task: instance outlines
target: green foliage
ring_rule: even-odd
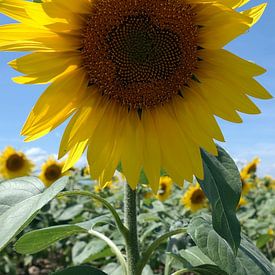
[[[107,275],[107,274],[98,269],[95,268],[90,266],[74,266],[76,267],[72,267],[64,269],[64,270],[53,273],[53,275],[89,275]]]
[[[204,172],[205,176],[203,180],[198,180],[212,207],[212,217],[214,230],[228,242],[235,254],[236,254],[240,244],[240,225],[236,215],[236,209],[240,198],[241,190],[241,184],[238,170],[234,162],[231,158],[225,151],[225,150],[218,146],[218,156],[215,157],[207,153],[203,150],[201,151],[204,165]]]
[[[1,211],[0,222],[1,226],[0,237],[0,250],[2,249],[33,220],[37,212],[58,194],[67,184],[67,177],[63,178],[58,181],[49,188],[44,190],[43,185],[38,179],[31,177],[20,179],[12,180],[1,183],[0,187],[1,199]],[[15,194],[14,198],[12,194]]]
[[[261,252],[250,242],[246,238],[242,238],[241,245],[236,257],[234,255],[226,241],[223,240],[214,230],[210,222],[205,219],[201,217],[195,217],[191,222],[188,228],[188,231],[194,241],[201,251],[207,256],[221,269],[232,275],[236,274],[249,275],[253,274],[254,275],[273,274],[274,270],[271,264]]]
[[[16,242],[15,247],[16,252],[23,254],[31,254],[36,253],[48,247],[58,241],[66,238],[73,235],[82,233],[87,231],[82,228],[76,225],[62,225],[60,226],[54,226],[38,230],[31,231],[24,235]]]
[[[191,271],[193,274],[204,275],[227,275],[227,273],[223,271],[218,267],[214,265],[206,265],[208,264],[204,265],[193,267],[189,269],[182,271],[180,271],[173,274],[175,274],[179,275],[188,273],[189,275]]]
[[[203,152],[206,177],[201,183],[212,207],[206,206],[194,214],[180,202],[188,184],[184,190],[174,186],[170,198],[163,202],[157,200],[149,188],[145,188],[146,179],[142,180],[143,186],[139,185],[138,194],[138,231],[142,260],[140,267],[145,266],[142,275],[201,274],[245,274],[272,274],[272,267],[266,256],[271,262],[275,259],[274,233],[270,230],[274,224],[275,213],[274,190],[270,186],[271,179],[259,179],[253,174],[246,180],[253,186],[245,197],[247,203],[237,208],[236,206],[240,185],[238,172],[230,157],[219,147],[219,157],[213,157]],[[112,186],[103,190],[96,194],[92,190],[97,182],[91,181],[89,177],[84,177],[76,170],[70,178],[69,184],[62,187],[57,183],[46,190],[36,178],[24,178],[0,183],[0,217],[13,209],[21,210],[23,204],[40,196],[39,203],[34,205],[31,221],[27,213],[18,217],[26,218],[27,223],[15,234],[1,235],[0,242],[5,238],[13,243],[18,232],[20,237],[15,244],[14,248],[10,245],[3,250],[3,255],[0,259],[0,274],[31,274],[31,268],[39,268],[40,272],[50,274],[54,271],[66,269],[63,272],[74,272],[78,265],[87,264],[90,271],[96,268],[105,274],[120,275],[124,273],[116,255],[107,243],[97,236],[105,236],[125,256],[125,243],[122,233],[125,229],[121,221],[123,214],[123,180],[115,178]],[[243,237],[236,256],[231,247],[238,248],[233,232],[236,210],[244,233],[253,240],[253,244]],[[222,217],[228,224],[222,224],[218,217]],[[265,256],[256,248],[255,244],[264,252]],[[17,254],[14,249],[18,252],[29,255]],[[92,230],[99,235],[92,235]],[[185,233],[187,226],[189,234]],[[212,220],[208,217],[212,213]],[[215,226],[215,219],[219,230]],[[65,191],[60,192],[65,186]],[[2,219],[2,225],[6,226]],[[76,266],[68,269],[69,266]]]

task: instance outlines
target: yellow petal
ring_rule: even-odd
[[[263,14],[267,5],[268,4],[265,3],[261,4],[245,11],[241,13],[249,17],[253,20],[249,25],[251,27],[258,22],[261,17]]]
[[[96,102],[94,98],[96,96],[93,92],[97,93],[97,91],[93,91],[90,89],[86,92],[90,95],[85,100],[82,105],[70,121],[64,132],[60,146],[59,153],[59,158],[61,158],[76,145],[79,141],[83,141],[88,140],[93,136],[94,131],[101,120],[108,106],[105,101],[103,102]],[[86,126],[89,125],[89,127]]]
[[[217,49],[221,48],[241,34],[248,30],[252,20],[251,18],[243,14],[241,14],[232,9],[217,3],[215,4],[208,4],[199,5],[195,12],[197,13],[196,20],[196,24],[202,26],[199,31],[198,44],[204,48],[211,49]]]
[[[235,74],[243,76],[247,76],[251,77],[260,75],[266,72],[266,70],[258,65],[252,62],[243,59],[223,49],[213,50],[206,50],[206,49],[199,52],[200,56],[203,60],[199,65],[200,68],[208,70],[209,69],[203,66],[209,66],[204,63],[209,63],[213,66],[217,68],[217,70],[223,70],[231,73],[235,75]]]
[[[129,113],[126,119],[124,130],[121,137],[123,142],[121,143],[125,145],[122,147],[121,158],[123,173],[127,180],[127,182],[133,190],[136,189],[138,182],[142,166],[143,144],[143,131],[141,122],[138,117],[137,113]]]
[[[159,182],[161,163],[161,155],[160,146],[156,129],[152,116],[150,111],[144,111],[142,115],[142,123],[145,135],[144,136],[143,160],[142,162],[144,170],[149,182],[149,184],[155,194],[157,194],[159,187]]]
[[[212,136],[208,136],[204,129],[199,126],[201,125],[196,124],[196,118],[193,112],[193,99],[192,94],[186,92],[183,99],[179,98],[178,100],[174,100],[174,108],[177,118],[180,127],[184,133],[200,147],[205,149],[212,154],[217,155],[217,149]],[[198,105],[195,105],[196,110]]]
[[[62,174],[63,173],[75,165],[75,164],[80,158],[85,150],[87,146],[87,142],[89,141],[85,140],[87,141],[81,141],[78,143],[71,149],[67,159],[66,160],[62,170]]]
[[[86,94],[86,85],[87,87],[86,73],[81,70],[75,70],[64,75],[59,78],[49,86],[39,99],[30,114],[22,130],[22,134],[30,138],[40,133],[44,134],[49,132],[60,124],[72,114],[79,105],[81,101],[85,98]]]
[[[250,1],[251,0],[220,0],[221,3],[230,7],[234,8],[238,8],[244,5]]]
[[[20,72],[26,74],[26,76],[21,76],[13,78],[14,81],[21,84],[42,84],[46,83],[51,82],[62,73],[74,70],[76,66],[78,66],[80,62],[80,58],[77,53],[71,52],[73,53],[33,53],[14,60],[8,63],[11,67]],[[43,64],[43,66],[40,65]]]

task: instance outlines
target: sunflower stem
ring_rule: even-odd
[[[124,221],[125,225],[128,229],[128,232],[126,240],[127,265],[128,267],[128,275],[136,275],[137,273],[137,264],[140,258],[139,249],[138,237],[137,232],[138,232],[137,227],[137,192],[131,189],[131,187],[127,184],[125,184],[124,197]]]

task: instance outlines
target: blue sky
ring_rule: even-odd
[[[1,85],[0,94],[0,151],[7,145],[11,145],[19,149],[27,151],[38,159],[43,155],[50,153],[57,153],[64,126],[61,126],[52,133],[36,141],[29,143],[25,143],[20,135],[20,130],[29,112],[41,93],[46,87],[42,85],[19,85],[12,82],[11,78],[19,74],[8,67],[7,62],[22,55],[17,53],[0,53],[0,81]],[[275,100],[264,101],[262,100],[254,100],[262,111],[262,115],[242,115],[244,122],[241,124],[235,124],[218,119],[226,140],[222,146],[227,149],[233,158],[241,162],[245,162],[256,156],[261,157],[261,164],[259,170],[260,175],[268,174],[275,176]],[[259,77],[258,81],[264,86],[275,96],[275,37],[274,33],[275,27],[275,1],[268,1],[268,7],[262,19],[247,33],[229,44],[226,48],[238,55],[246,59],[251,60],[261,65],[267,69],[267,73]],[[0,24],[10,23],[10,20],[0,14]],[[253,6],[263,1],[252,0]]]

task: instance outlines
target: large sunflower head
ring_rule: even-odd
[[[47,0],[40,3],[18,0],[6,0],[0,2],[0,11],[20,22],[0,27],[0,50],[9,51],[30,51],[30,54],[10,62],[10,66],[24,74],[13,80],[24,84],[51,83],[32,110],[22,131],[27,140],[33,140],[46,134],[74,114],[65,131],[60,147],[59,157],[69,154],[63,170],[69,169],[80,157],[87,148],[91,174],[103,183],[111,179],[119,162],[131,188],[136,188],[140,173],[143,168],[155,194],[158,190],[160,169],[164,169],[179,185],[185,180],[192,181],[193,175],[203,179],[203,170],[200,152],[200,147],[214,154],[218,154],[214,140],[225,140],[214,117],[218,116],[233,122],[242,122],[238,112],[253,114],[261,112],[252,102],[249,96],[265,99],[270,98],[270,94],[255,81],[254,77],[266,71],[252,62],[246,61],[223,49],[226,44],[248,30],[261,16],[265,8],[265,4],[240,12],[238,8],[248,1],[238,0],[129,0],[125,1],[107,0],[80,0],[76,1],[60,0]]]
[[[30,175],[34,167],[34,164],[28,159],[24,153],[20,151],[16,151],[13,147],[9,146],[7,146],[0,155],[0,177],[3,177],[4,179],[8,179]]]
[[[50,157],[47,161],[42,164],[40,176],[39,176],[41,180],[42,180],[46,187],[48,187],[57,180],[63,176],[63,172],[62,171],[64,164],[64,162],[60,162],[55,160],[54,158]]]
[[[156,196],[160,201],[165,201],[171,194],[172,186],[173,182],[171,178],[167,176],[161,176],[159,180],[159,189]]]
[[[181,203],[188,209],[192,212],[195,212],[205,207],[206,205],[206,197],[202,189],[201,189],[199,184],[198,183],[195,185],[190,185],[189,187],[181,199]]]

